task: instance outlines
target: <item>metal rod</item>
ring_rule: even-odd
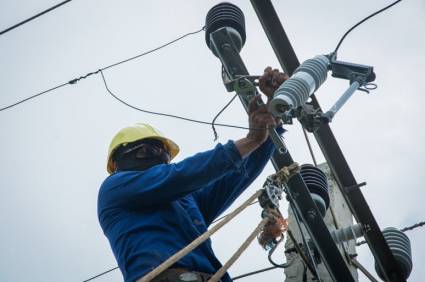
[[[370,281],[375,282],[379,282],[378,280],[374,278],[372,274],[361,264],[355,259],[357,258],[351,258],[351,263],[363,273]]]
[[[342,108],[342,107],[351,97],[354,93],[360,86],[359,82],[355,81],[350,85],[350,86],[343,94],[335,103],[324,115],[328,120],[330,122],[338,111]]]

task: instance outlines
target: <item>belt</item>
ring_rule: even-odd
[[[172,268],[164,271],[151,281],[154,282],[207,282],[212,276],[212,274],[194,271],[190,271],[185,269],[177,268]]]

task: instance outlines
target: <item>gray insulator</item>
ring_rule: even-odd
[[[222,28],[227,28],[230,33],[233,42],[238,51],[240,51],[244,44],[246,39],[245,24],[244,14],[239,7],[231,3],[223,2],[216,5],[210,9],[206,17],[205,28],[205,39],[208,47],[215,53],[215,51],[210,41],[211,32],[212,33]]]
[[[323,83],[326,80],[329,63],[329,59],[323,55],[319,55],[312,59],[307,60],[297,68],[291,78],[284,82],[275,92],[270,107],[272,113],[276,116],[281,116],[288,110],[297,108],[305,104],[310,95],[314,93]]]
[[[399,230],[390,226],[389,228],[385,228],[382,232],[385,239],[390,249],[399,265],[401,269],[401,273],[403,277],[403,279],[407,279],[410,275],[413,266],[412,259],[411,246],[410,241],[406,234]],[[379,276],[384,279],[381,271],[375,261],[375,268]]]
[[[329,188],[326,176],[320,169],[310,164],[303,164],[300,170],[300,174],[310,193],[313,199],[321,213],[324,217],[326,211],[329,206],[330,202],[329,192]],[[322,201],[325,203],[324,207],[325,207],[323,212],[322,208]],[[322,199],[321,202],[318,198]]]
[[[336,230],[331,233],[333,238],[336,243],[339,243],[349,241],[363,236],[363,230],[361,224],[358,224],[354,225],[339,229]]]
[[[313,201],[316,205],[319,210],[322,217],[325,217],[327,208],[324,199],[320,196],[316,194],[312,193],[310,194],[313,200]]]
[[[325,80],[326,80],[327,76],[328,67],[330,63],[328,58],[324,55],[320,55],[313,58],[314,59],[309,59],[307,60],[296,69],[294,73],[301,72],[305,72],[311,75],[311,77],[315,80],[315,84],[316,86],[314,90],[315,91],[322,85]]]

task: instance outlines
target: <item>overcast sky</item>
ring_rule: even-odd
[[[215,145],[210,127],[141,113],[126,107],[107,95],[100,76],[96,75],[0,113],[1,164],[0,213],[0,281],[81,281],[115,266],[116,262],[98,223],[96,209],[98,188],[107,174],[105,169],[107,148],[112,137],[119,128],[139,122],[147,122],[157,127],[181,146],[181,152],[176,161]],[[424,0],[406,0],[361,26],[348,37],[338,53],[341,60],[375,66],[378,88],[369,95],[359,91],[336,116],[331,127],[358,182],[368,182],[363,192],[381,228],[392,226],[401,228],[425,219],[423,170],[425,166],[424,133],[425,4]],[[0,108],[23,98],[155,47],[186,33],[200,29],[210,8],[219,1],[174,0],[138,1],[87,1],[77,0],[0,37]],[[105,71],[110,88],[120,97],[142,108],[210,121],[231,96],[222,85],[219,62],[205,45],[203,32],[150,55]],[[332,51],[341,36],[353,23],[391,2],[386,0],[326,1],[301,0],[297,1],[273,1],[300,61]],[[241,54],[250,72],[259,75],[267,65],[278,67],[278,63],[249,1],[234,1],[243,11],[246,18],[247,40]],[[213,245],[222,263],[227,260],[260,219],[260,207],[253,206],[213,237]],[[1,30],[56,4],[58,0],[19,1],[1,0],[0,5],[0,26]],[[229,271],[234,276],[268,266],[267,253],[255,242]],[[414,265],[410,281],[425,281],[425,244],[424,229],[416,229],[407,233],[412,243]],[[299,125],[287,126],[286,142],[295,161],[301,163],[312,163]],[[328,109],[347,87],[347,81],[329,78],[316,94],[323,108]],[[223,123],[247,126],[246,114],[239,102],[235,102],[218,120]],[[283,270],[274,270],[243,280],[248,281],[283,281]],[[219,143],[246,135],[245,130],[219,128]],[[251,195],[274,170],[270,164],[236,204]],[[372,256],[366,245],[358,248],[359,260],[375,275]],[[122,281],[122,276],[118,270],[94,281]],[[313,142],[318,160],[324,161],[317,144]],[[286,213],[286,201],[281,208]]]

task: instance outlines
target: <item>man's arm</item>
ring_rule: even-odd
[[[240,196],[258,176],[263,170],[270,158],[273,152],[275,147],[271,140],[269,139],[253,152],[248,157],[244,159],[243,163],[239,170],[230,171],[223,177],[211,183],[205,188],[198,190],[193,193],[193,196],[202,214],[207,225],[208,226]],[[279,133],[284,132],[283,128],[278,128]]]
[[[99,203],[104,207],[122,207],[135,208],[143,206],[149,206],[169,202],[184,196],[200,188],[205,186],[214,179],[220,178],[228,172],[239,168],[242,163],[238,150],[233,142],[230,141],[224,145],[218,144],[215,149],[200,153],[174,164],[165,164],[155,166],[145,171],[129,171],[116,173],[107,178],[100,188],[99,197]]]
[[[248,109],[250,130],[246,138],[236,141],[236,145],[242,158],[244,158],[243,166],[240,170],[227,173],[226,176],[211,183],[205,188],[194,193],[193,194],[195,198],[207,224],[208,225],[222,212],[229,207],[238,196],[251,184],[264,168],[273,153],[274,147],[270,139],[268,141],[268,132],[267,128],[276,127],[276,123],[281,122],[274,118],[268,110],[267,106],[271,100],[275,91],[289,76],[267,66],[259,80],[260,86],[260,90],[267,96],[268,100],[267,105],[263,105],[259,106],[260,96],[255,97],[250,103]],[[285,130],[281,127],[277,127],[278,133],[282,134]]]

